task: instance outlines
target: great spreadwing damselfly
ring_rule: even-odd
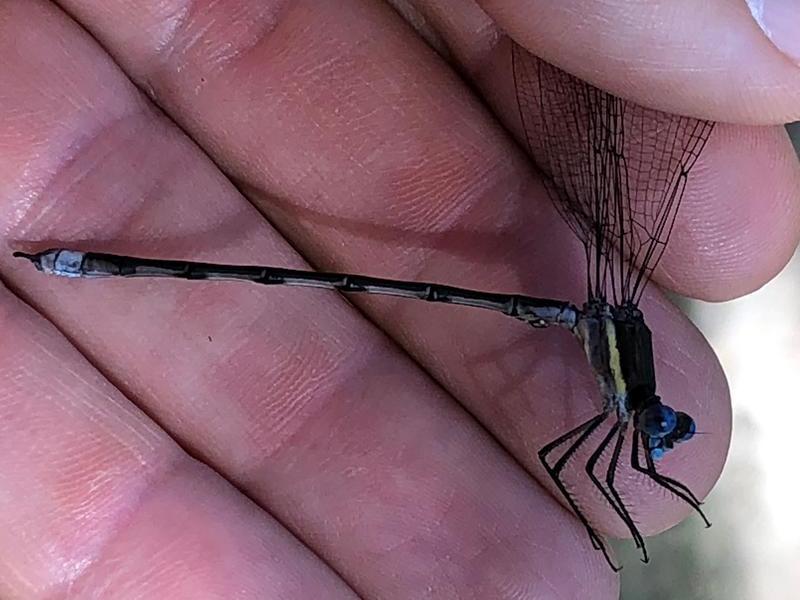
[[[601,400],[597,414],[554,439],[538,451],[539,459],[561,495],[587,530],[591,542],[616,570],[604,540],[597,532],[564,477],[567,464],[588,447],[584,473],[627,528],[646,563],[648,556],[643,536],[615,484],[621,457],[628,456],[631,468],[694,508],[708,525],[699,500],[687,486],[657,470],[657,461],[666,453],[694,436],[696,426],[692,417],[665,404],[657,394],[651,333],[638,306],[643,292],[666,248],[689,176],[714,126],[710,121],[667,114],[633,104],[578,79],[513,45],[512,58],[518,108],[529,152],[537,166],[551,200],[585,249],[587,299],[581,308],[567,301],[479,291],[434,283],[411,282],[350,274],[294,270],[271,266],[227,265],[127,256],[56,248],[33,254],[15,252],[15,256],[30,260],[42,272],[58,276],[89,278],[124,277],[161,277],[189,279],[247,281],[260,284],[324,288],[347,293],[380,294],[494,310],[537,328],[560,327],[570,331],[581,344],[598,383]],[[630,449],[622,452],[630,436]]]

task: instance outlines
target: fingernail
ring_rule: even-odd
[[[800,65],[800,3],[795,0],[746,0],[748,6],[753,17],[763,32],[780,51],[796,64]]]

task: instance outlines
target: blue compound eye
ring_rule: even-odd
[[[650,456],[654,461],[658,461],[663,457],[666,452],[663,439],[650,437],[647,442],[648,446],[647,450]]]
[[[677,413],[677,423],[674,431],[673,436],[677,442],[685,442],[692,438],[696,432],[696,425],[694,420],[688,414],[681,412]]]
[[[644,410],[639,418],[638,424],[638,428],[647,435],[653,438],[662,438],[673,432],[678,422],[678,417],[675,411],[669,407],[661,404],[657,404]]]

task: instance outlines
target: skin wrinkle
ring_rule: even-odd
[[[108,139],[115,139],[119,126],[127,126],[130,120],[137,120],[144,106],[134,104],[133,109],[115,116],[109,121],[99,121],[95,118],[86,119],[87,123],[75,130],[84,134],[69,136],[70,144],[63,146],[63,151],[50,152],[45,156],[37,157],[38,161],[31,161],[24,169],[50,173],[45,180],[37,180],[38,188],[29,190],[17,203],[18,208],[14,210],[18,216],[6,228],[6,232],[14,232],[15,238],[24,240],[29,244],[34,240],[30,234],[38,229],[41,222],[47,219],[51,211],[60,207],[64,196],[95,173],[95,169],[106,161],[106,154],[92,156],[92,162],[88,163],[85,159],[99,142],[106,143]],[[42,162],[54,161],[45,169],[41,167]],[[75,174],[71,168],[80,165],[81,169]],[[66,181],[62,180],[65,173],[69,173],[70,179]],[[120,139],[117,147],[122,147],[126,140]],[[39,166],[34,166],[35,162],[39,162]],[[57,194],[54,188],[60,188]],[[35,206],[36,212],[30,209]],[[59,159],[53,160],[53,155]],[[96,126],[90,127],[93,122]]]
[[[111,535],[107,536],[92,558],[86,558],[83,568],[66,581],[62,581],[50,588],[54,593],[52,597],[57,598],[60,591],[67,591],[79,584],[81,580],[92,576],[91,569],[101,562],[104,555],[108,548],[114,545],[116,538],[124,532],[127,524],[135,518],[138,507],[142,506],[158,487],[174,475],[186,462],[187,458],[182,458],[180,454],[174,453],[172,460],[162,461],[160,470],[149,470],[143,477],[139,490],[125,512],[118,516]]]
[[[130,471],[126,473],[126,485],[130,491],[138,489],[130,502],[131,495],[126,493],[127,503],[127,509],[123,511],[118,511],[113,524],[101,544],[94,547],[92,554],[76,560],[64,562],[62,551],[55,548],[50,549],[50,562],[54,565],[69,565],[65,572],[61,569],[61,575],[58,581],[51,582],[46,589],[52,592],[52,596],[56,597],[62,589],[68,589],[76,584],[82,578],[87,576],[94,565],[101,559],[106,548],[113,543],[114,539],[125,527],[125,523],[130,520],[135,512],[137,506],[148,493],[176,467],[177,462],[177,455],[173,461],[160,461],[160,469],[153,469],[152,462],[146,471],[141,472],[139,478],[132,480]],[[29,588],[41,589],[29,582]]]
[[[50,177],[44,178],[40,177],[35,181],[40,187],[34,192],[30,187],[34,181],[29,178],[25,194],[15,203],[10,204],[18,216],[16,221],[11,221],[6,227],[6,232],[15,231],[21,238],[27,236],[27,229],[18,230],[22,219],[22,207],[34,200],[39,200],[47,190],[50,183],[63,168],[65,164],[70,162],[82,150],[82,144],[91,143],[94,137],[103,134],[104,124],[97,121],[95,106],[97,99],[84,98],[83,102],[77,103],[70,94],[65,96],[70,105],[74,108],[74,112],[70,115],[72,122],[80,121],[85,125],[77,130],[83,133],[82,137],[76,136],[72,128],[59,124],[62,131],[67,129],[72,133],[67,137],[61,137],[49,135],[47,141],[47,152],[35,153],[21,168],[23,175],[35,170],[41,173],[51,173]],[[42,168],[42,162],[55,155],[62,161],[51,165],[49,169]],[[111,114],[109,124],[122,119],[128,115],[124,112],[120,114]],[[64,151],[58,152],[51,151],[56,141],[60,141]],[[95,130],[86,131],[87,127],[92,124],[96,126]],[[12,182],[12,187],[19,187],[17,183]],[[70,90],[66,88],[65,93]]]
[[[166,53],[170,52],[170,46],[172,41],[188,17],[192,6],[196,0],[185,0],[181,3],[176,0],[172,0],[167,2],[160,2],[156,4],[163,8],[165,13],[152,21],[153,27],[151,31],[154,40],[153,49],[155,54]],[[158,27],[159,34],[152,30]],[[81,20],[73,15],[76,21]]]
[[[119,412],[125,413],[129,416],[136,413],[129,403],[119,402],[115,394],[110,393],[112,389],[119,390],[115,387],[109,386],[109,393],[104,402],[97,405],[88,402],[77,397],[71,402],[64,402],[64,404],[81,409],[87,409],[82,412],[83,419],[89,419],[100,427],[102,418],[106,423],[108,419],[112,419],[122,427],[122,431],[137,437],[139,441],[145,445],[145,449],[155,450],[159,445],[163,444],[163,435],[158,435],[160,430],[150,422],[139,418],[135,424],[126,424]],[[57,365],[67,375],[72,377],[73,381],[68,384],[64,377],[53,380],[59,389],[68,392],[67,398],[72,394],[76,382],[87,388],[97,387],[95,383],[86,379],[75,370],[65,363],[45,344],[37,342],[37,359],[50,357],[52,363]],[[122,442],[122,433],[117,433],[113,427],[103,426],[104,433],[111,436],[116,442]],[[144,459],[145,453],[136,449],[135,454],[140,466],[146,466],[150,463]],[[123,444],[127,450],[134,450],[133,444]],[[141,430],[142,424],[151,435],[147,436]],[[48,399],[58,402],[55,395]],[[161,437],[161,444],[156,443]]]
[[[315,373],[309,374],[301,367],[311,366],[311,361],[302,361],[300,372],[294,369],[290,371],[282,370],[276,373],[276,386],[283,382],[289,392],[280,398],[271,399],[266,396],[254,404],[254,412],[263,412],[272,416],[267,431],[257,431],[251,434],[254,440],[262,440],[268,437],[275,440],[270,448],[260,444],[263,450],[263,459],[270,459],[275,452],[281,451],[296,436],[302,435],[303,429],[301,424],[309,421],[325,407],[321,404],[313,402],[319,397],[316,393],[320,388],[328,390],[328,395],[336,395],[336,389],[330,390],[329,382],[336,379],[329,377],[336,372],[337,363],[328,359],[325,370],[321,372],[317,368]],[[306,341],[298,341],[298,347],[306,347],[311,345]],[[301,356],[290,349],[287,354]]]
[[[202,55],[207,74],[221,73],[225,68],[231,68],[230,63],[246,58],[252,50],[261,46],[280,22],[282,14],[289,3],[285,1],[263,3],[262,7],[252,11],[246,9],[247,3],[238,3],[243,10],[241,15],[232,14],[227,8],[228,0],[187,0],[184,8],[171,31],[167,42],[154,49],[161,63],[165,65],[183,55]],[[222,24],[227,28],[238,26],[228,34],[227,41],[217,46],[210,44],[215,36],[209,36]],[[217,9],[220,13],[219,21],[216,17],[207,17]],[[201,18],[204,24],[195,30],[196,24]],[[181,70],[180,62],[177,62],[175,69]]]
[[[358,380],[358,373],[375,370],[375,353],[352,352],[346,361],[342,362],[342,355],[328,351],[313,329],[308,335],[293,340],[283,353],[294,366],[288,370],[284,362],[260,376],[259,383],[269,379],[271,373],[275,374],[274,387],[284,390],[278,398],[258,402],[248,409],[249,413],[258,414],[257,406],[281,406],[280,413],[287,413],[279,419],[274,419],[275,409],[261,414],[271,415],[265,422],[268,426],[263,428],[261,422],[247,423],[244,428],[256,442],[260,452],[253,459],[254,463],[240,465],[237,480],[246,481],[263,471],[265,463],[271,462],[275,455],[291,447],[296,439],[303,437],[306,427],[313,426],[318,416],[328,409],[330,400],[349,390],[349,381]],[[312,359],[315,355],[324,356],[322,373],[318,372],[321,367]],[[312,366],[317,370],[317,374],[310,377],[303,374]],[[337,344],[332,340],[327,346],[332,348]],[[298,404],[300,397],[305,398],[307,402]],[[382,344],[394,346],[386,340]],[[312,351],[317,347],[321,348],[319,352]],[[302,413],[303,419],[295,418]],[[255,392],[261,396],[266,392]],[[292,357],[304,357],[296,360]]]
[[[446,60],[451,58],[450,52],[446,42],[428,22],[423,12],[417,9],[413,2],[408,0],[387,0],[394,10],[398,12],[406,23],[419,35],[425,40],[427,44]]]

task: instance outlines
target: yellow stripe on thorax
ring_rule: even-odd
[[[617,340],[615,326],[612,319],[605,319],[606,338],[608,342],[609,360],[609,368],[614,380],[617,393],[622,394],[626,394],[626,383],[621,369],[620,354],[617,344]]]

